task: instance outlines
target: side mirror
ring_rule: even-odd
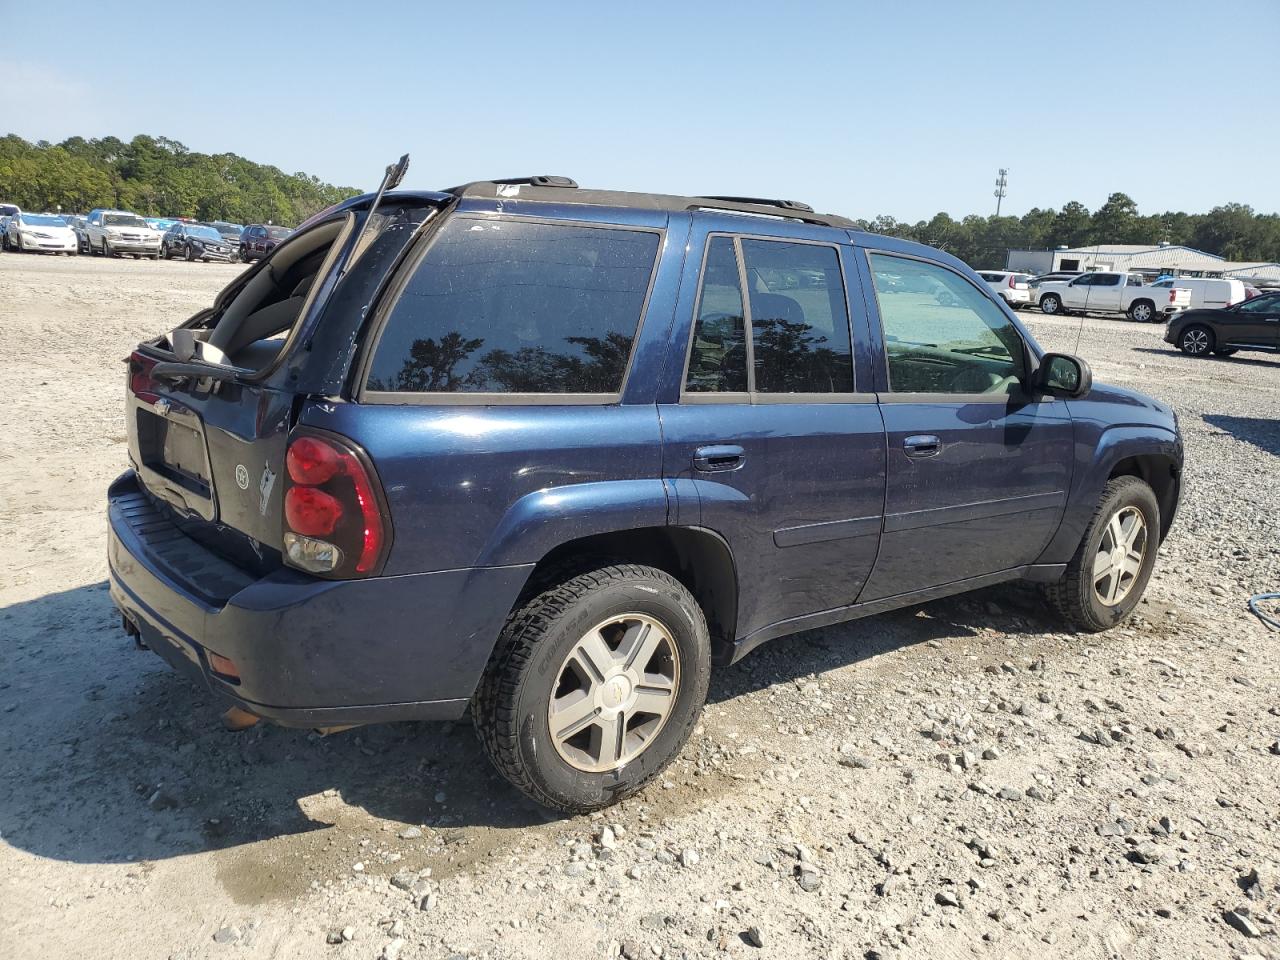
[[[1047,394],[1069,398],[1077,398],[1085,396],[1090,390],[1092,385],[1092,372],[1088,363],[1081,358],[1069,354],[1047,353],[1042,358],[1035,375],[1036,388]]]

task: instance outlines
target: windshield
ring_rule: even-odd
[[[219,233],[227,237],[239,238],[243,228],[239,226],[230,224],[215,224],[214,226]]]
[[[275,240],[281,240],[286,238],[290,235],[291,231],[289,228],[277,227],[269,227],[267,230],[269,238]]]
[[[22,214],[20,220],[24,225],[37,226],[65,227],[67,225],[64,219],[58,216],[50,215]]]
[[[221,241],[222,237],[216,229],[206,226],[193,226],[186,229],[190,236],[217,241]]]
[[[119,226],[141,228],[147,228],[145,221],[141,217],[131,214],[105,214],[103,217],[103,224],[109,226]]]

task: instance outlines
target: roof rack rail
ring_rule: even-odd
[[[709,195],[704,195],[706,199],[732,203],[740,203],[764,206],[772,206],[805,213],[815,213],[814,208],[803,202],[779,199],[769,199],[737,196]]]
[[[498,185],[525,185],[539,187],[549,187],[571,189],[577,189],[579,185],[576,181],[568,177],[556,175],[534,175],[525,177],[516,177],[477,181],[448,188],[444,192],[460,196],[470,187],[480,184],[490,183]]]

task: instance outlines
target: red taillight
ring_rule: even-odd
[[[342,504],[334,497],[315,487],[307,486],[294,486],[289,489],[285,497],[284,505],[286,524],[294,532],[313,537],[326,537],[332,534],[343,514]]]
[[[1172,288],[1171,287],[1169,295],[1168,302],[1172,304],[1176,301],[1176,296],[1177,290]]]
[[[141,400],[150,403],[158,399],[157,385],[151,376],[151,371],[155,365],[156,361],[143,355],[135,350],[128,359],[130,392]]]
[[[287,450],[286,463],[290,478],[295,483],[305,485],[320,485],[332,478],[340,468],[339,454],[328,444],[309,436],[295,438]]]
[[[284,502],[284,542],[286,559],[293,565],[310,572],[336,576],[365,575],[376,571],[383,558],[389,534],[383,515],[380,488],[369,461],[358,449],[339,437],[309,432],[292,438],[286,456],[287,487]]]
[[[1011,289],[1015,288],[1015,275],[1010,275],[1008,279],[1008,287]]]

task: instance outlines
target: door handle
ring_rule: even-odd
[[[701,472],[726,472],[736,470],[743,466],[745,462],[745,450],[739,445],[708,445],[696,449],[693,458],[693,468]]]
[[[935,456],[941,452],[942,444],[938,436],[928,435],[915,435],[904,438],[903,445],[906,455],[911,458],[923,458]]]

